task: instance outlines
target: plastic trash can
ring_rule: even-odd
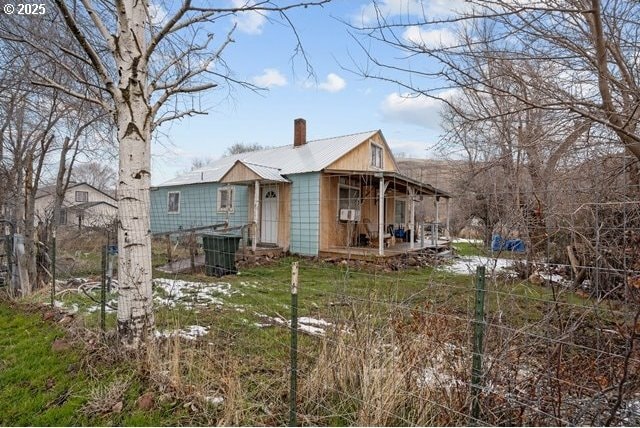
[[[205,258],[205,271],[206,275],[219,277],[230,274],[236,274],[237,270],[235,264],[235,255],[240,243],[241,236],[233,234],[226,234],[221,233],[215,234],[202,235]]]

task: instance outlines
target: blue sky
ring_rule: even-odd
[[[370,13],[369,2],[364,0],[336,0],[324,6],[297,10],[290,13],[314,70],[315,78],[309,79],[301,57],[290,60],[296,43],[291,29],[277,22],[273,23],[255,14],[246,14],[236,18],[238,24],[233,43],[225,52],[225,59],[235,79],[249,81],[268,89],[257,94],[244,88],[220,89],[209,92],[199,100],[209,115],[189,118],[162,127],[152,150],[152,183],[158,184],[189,168],[194,159],[219,158],[229,146],[235,143],[258,143],[269,147],[293,143],[293,120],[298,117],[307,119],[307,139],[322,138],[381,128],[394,153],[403,153],[412,157],[425,158],[434,156],[429,150],[438,140],[440,134],[439,121],[440,104],[432,99],[404,99],[401,95],[407,91],[393,84],[363,78],[350,70],[367,62],[364,53],[349,34],[349,29],[341,20],[353,22]],[[407,13],[407,8],[424,6],[435,14],[448,6],[451,0],[385,0],[380,4],[389,15]],[[420,37],[433,39],[433,34],[421,33]],[[437,36],[442,40],[448,34],[440,32]],[[388,54],[399,56],[395,51]]]

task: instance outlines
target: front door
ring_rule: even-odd
[[[261,242],[275,244],[277,243],[278,217],[278,198],[277,187],[273,186],[268,186],[262,188],[261,231]]]

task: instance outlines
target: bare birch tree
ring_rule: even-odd
[[[224,50],[233,42],[234,25],[228,25],[234,15],[250,13],[275,16],[291,27],[298,44],[295,51],[305,53],[287,12],[295,8],[322,5],[330,0],[304,1],[255,1],[235,2],[229,7],[212,7],[209,2],[184,1],[151,4],[149,0],[83,1],[52,0],[54,6],[75,42],[70,45],[52,41],[52,46],[45,46],[33,32],[8,29],[10,38],[39,49],[53,61],[58,57],[80,59],[84,66],[77,70],[61,64],[74,79],[72,84],[53,79],[42,72],[34,83],[53,88],[100,106],[112,114],[116,126],[119,149],[118,209],[119,277],[118,330],[123,342],[137,348],[151,332],[154,325],[151,282],[151,256],[149,224],[150,146],[153,130],[165,122],[207,112],[191,103],[179,101],[224,83],[253,86],[233,79],[223,59]]]

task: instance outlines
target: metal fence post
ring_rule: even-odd
[[[476,425],[480,418],[480,405],[479,398],[482,388],[482,370],[483,340],[485,327],[484,316],[485,278],[485,266],[478,266],[476,272],[475,309],[474,334],[473,339],[472,374],[472,404],[470,425]]]
[[[292,262],[292,269],[291,292],[291,349],[290,358],[291,362],[289,403],[290,407],[289,426],[297,426],[297,410],[296,406],[297,390],[297,336],[298,322],[297,313],[298,297],[297,293],[298,285],[298,262]]]
[[[52,258],[51,256],[52,261],[51,272],[52,276],[51,297],[51,306],[53,309],[55,300],[56,286],[56,228],[54,227],[52,231],[52,244],[51,242],[52,250]]]
[[[105,321],[106,315],[106,265],[108,246],[104,245],[102,252],[102,266],[101,289],[101,328],[103,332],[106,330],[106,319]]]

